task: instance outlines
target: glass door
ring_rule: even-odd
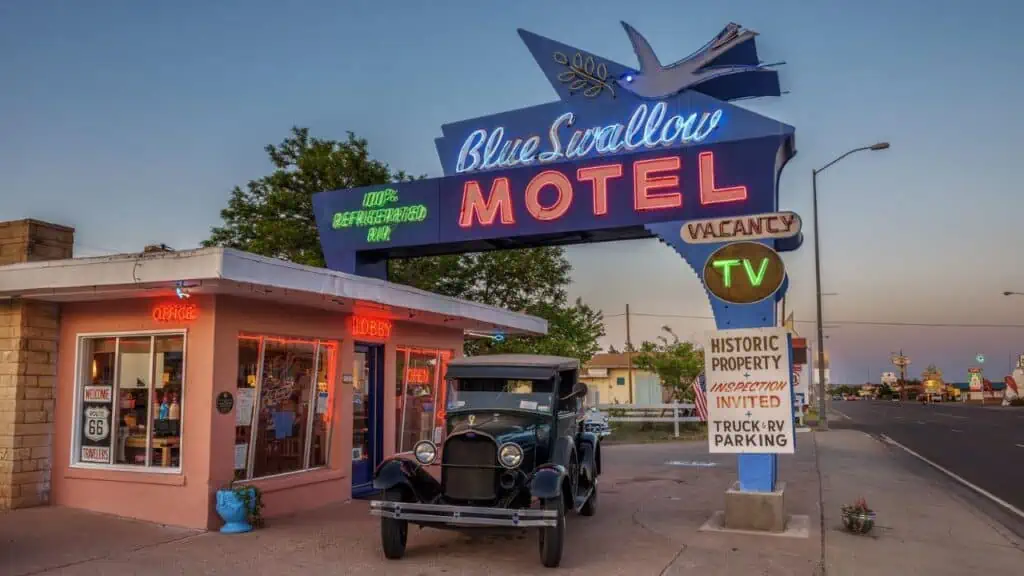
[[[372,494],[373,471],[382,460],[383,388],[383,347],[379,345],[355,344],[352,371],[353,401],[352,485],[353,496],[357,497]]]

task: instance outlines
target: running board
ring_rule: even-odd
[[[574,504],[574,508],[575,512],[579,513],[582,509],[593,493],[596,487],[591,487],[584,496],[578,496],[575,500]]]

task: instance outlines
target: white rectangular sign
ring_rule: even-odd
[[[792,212],[777,212],[734,217],[694,220],[684,223],[680,230],[680,236],[683,241],[690,244],[700,244],[747,240],[778,239],[793,237],[800,233],[802,224],[799,216]]]
[[[80,459],[82,462],[97,463],[110,463],[110,447],[82,446]]]
[[[791,371],[789,333],[785,328],[770,328],[740,329],[710,332],[704,348],[708,418],[709,451],[713,453],[794,453],[793,397],[791,386]]]
[[[103,386],[85,385],[83,391],[83,401],[93,403],[111,403],[112,399],[112,386]]]

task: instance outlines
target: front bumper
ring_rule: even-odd
[[[370,515],[409,521],[415,523],[433,523],[454,526],[489,526],[526,528],[539,527],[553,527],[557,525],[557,511],[537,509],[516,509],[428,504],[384,501],[370,501]]]

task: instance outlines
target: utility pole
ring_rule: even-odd
[[[626,345],[628,376],[628,384],[629,404],[634,404],[633,379],[633,371],[632,354],[633,350],[631,342],[630,323],[630,313],[629,304],[626,304]]]

